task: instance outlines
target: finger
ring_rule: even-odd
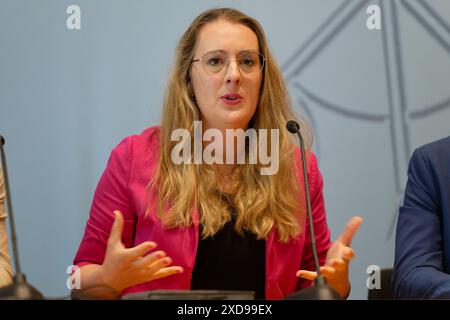
[[[154,242],[148,241],[143,243],[142,243],[135,247],[128,249],[127,250],[127,254],[130,258],[135,259],[142,257],[150,250],[155,248],[158,245]]]
[[[171,275],[180,273],[184,272],[184,269],[182,267],[178,266],[172,266],[174,267],[169,267],[163,268],[158,271],[157,272],[152,274],[149,280],[154,280],[170,276]]]
[[[330,266],[321,266],[320,269],[321,275],[325,276],[326,278],[330,278],[334,277],[335,273],[336,273],[336,269]]]
[[[152,264],[146,267],[146,273],[153,274],[157,272],[161,269],[168,266],[172,263],[172,259],[169,257],[165,257],[161,259],[159,259]]]
[[[358,216],[353,216],[355,217],[351,218],[347,224],[346,228],[342,234],[338,237],[338,240],[342,242],[344,245],[349,246],[353,237],[360,226],[362,224],[363,220],[362,218]]]
[[[158,269],[160,269],[169,265],[173,262],[172,258],[165,256],[167,257],[164,257],[155,261],[155,262],[146,268],[149,270],[154,270],[155,273]]]
[[[122,214],[119,210],[115,210],[117,211],[114,211],[115,219],[112,226],[110,234],[109,239],[108,239],[111,244],[121,243],[121,241],[123,226],[124,222]]]
[[[345,261],[350,261],[355,255],[355,251],[349,247],[345,247],[342,254],[342,259],[347,260]]]
[[[333,272],[334,270],[334,268],[330,266],[321,266],[320,268],[320,272],[326,271],[327,272]]]
[[[317,273],[313,271],[303,270],[299,270],[296,274],[297,277],[302,278],[309,280],[313,280],[317,278]]]
[[[157,261],[162,258],[166,257],[166,253],[163,251],[156,251],[158,252],[154,252],[144,257],[143,257],[135,262],[134,261],[134,266],[139,269],[146,268],[150,266]]]
[[[335,269],[338,270],[344,270],[347,266],[348,263],[346,262],[342,259],[332,259],[330,262],[330,266]]]

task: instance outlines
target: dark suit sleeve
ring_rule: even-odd
[[[440,191],[433,165],[426,153],[419,149],[413,155],[410,162],[408,173],[408,180],[405,192],[404,204],[400,209],[397,227],[394,270],[392,282],[395,297],[406,299],[427,299],[450,298],[450,276],[444,272],[442,228],[442,213],[439,204]]]

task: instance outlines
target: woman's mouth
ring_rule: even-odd
[[[235,93],[231,94],[227,94],[222,96],[221,99],[225,104],[230,105],[235,105],[240,103],[242,99],[242,97],[238,94],[234,94]]]

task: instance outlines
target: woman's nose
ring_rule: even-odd
[[[241,72],[239,68],[238,64],[236,61],[232,60],[231,62],[230,60],[226,73],[226,82],[231,82],[240,83],[242,77]]]

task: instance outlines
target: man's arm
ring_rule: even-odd
[[[441,208],[439,204],[439,197],[441,193],[440,186],[435,180],[435,171],[432,163],[426,153],[419,149],[412,156],[408,172],[408,180],[405,192],[404,204],[400,209],[397,227],[394,270],[392,283],[395,297],[406,299],[419,299],[426,298],[430,299],[445,298],[450,298],[450,275],[444,272],[442,236],[443,230]]]

